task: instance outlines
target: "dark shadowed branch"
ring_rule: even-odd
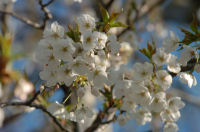
[[[40,94],[40,91],[36,92],[33,96],[33,97],[28,100],[24,102],[8,102],[0,103],[1,108],[2,107],[13,106],[23,106],[30,107],[41,110],[43,112],[47,114],[60,129],[61,130],[65,132],[68,132],[68,130],[61,124],[59,120],[46,109],[43,105],[35,104],[34,102]]]

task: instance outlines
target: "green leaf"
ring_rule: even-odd
[[[0,36],[0,51],[2,55],[2,56],[6,56],[6,57],[10,58],[11,54],[11,47],[12,39],[9,35],[8,37]]]
[[[105,23],[103,22],[96,22],[96,25],[103,25]]]
[[[110,17],[109,22],[112,23],[115,21],[120,14],[120,12],[114,12],[116,13],[113,12]]]
[[[66,35],[72,39],[72,40],[76,42],[80,42],[80,36],[79,27],[77,23],[76,26],[74,29],[70,26],[68,26],[69,32],[66,32]]]
[[[138,50],[148,58],[151,59],[151,53],[149,52],[150,51],[145,48],[141,49]]]
[[[191,24],[190,25],[191,30],[197,34],[198,32],[198,30],[197,27],[198,29],[197,24],[197,20],[195,14],[193,17],[193,20]]]
[[[104,22],[107,22],[108,21],[110,17],[108,11],[106,9],[101,6],[100,7],[100,12]]]
[[[110,27],[127,27],[129,26],[120,22],[116,22],[111,24],[110,23]]]
[[[199,41],[199,37],[198,34],[194,34],[189,31],[186,30],[182,28],[180,28],[181,30],[185,35],[184,39],[179,43],[184,43],[185,45],[189,45],[189,44],[194,42]]]

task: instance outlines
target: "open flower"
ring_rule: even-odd
[[[43,37],[46,38],[52,38],[56,39],[59,38],[63,38],[64,36],[64,31],[65,33],[64,28],[63,26],[62,28],[62,26],[57,23],[59,22],[54,22],[52,23],[50,28],[48,27],[46,27],[43,33]]]
[[[180,81],[184,83],[188,84],[189,88],[193,87],[191,86],[196,86],[197,82],[195,77],[194,76],[190,74],[185,72],[182,72],[178,74]]]
[[[71,44],[73,43],[71,39],[69,38],[65,39],[60,39],[58,40],[56,45],[54,45],[54,51],[53,49],[55,57],[59,60],[67,61],[71,61],[73,60],[72,55],[74,53],[75,49],[73,45]]]
[[[78,22],[80,32],[83,33],[90,31],[92,31],[93,27],[94,29],[96,25],[95,22],[95,18],[94,18],[91,16],[87,14],[85,14],[81,15],[81,16],[77,18],[77,24]]]
[[[139,81],[137,82],[143,81],[143,80],[148,78],[148,77],[152,75],[153,71],[153,65],[151,63],[145,62],[144,64],[140,63],[135,63],[133,67],[133,80],[135,81]]]
[[[167,122],[164,126],[164,132],[177,132],[178,131],[178,127],[177,124],[176,124],[172,122]]]
[[[158,66],[162,66],[163,65],[168,63],[166,62],[168,62],[170,58],[169,54],[165,53],[164,49],[161,48],[160,47],[152,57],[153,62]]]
[[[169,88],[171,86],[172,82],[172,77],[167,71],[163,70],[160,70],[156,72],[156,82],[165,90]]]

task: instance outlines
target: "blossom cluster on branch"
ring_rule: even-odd
[[[127,25],[121,22],[117,19],[122,12],[112,12],[110,15],[107,10],[112,6],[113,0],[111,0],[105,5],[101,0],[99,10],[101,17],[99,21],[87,13],[74,18],[73,25],[67,25],[68,29],[61,25],[56,21],[47,26],[47,21],[53,17],[46,7],[54,1],[52,0],[44,4],[42,0],[37,0],[44,14],[44,18],[41,24],[33,22],[10,11],[0,10],[4,15],[8,14],[37,29],[44,29],[42,38],[39,42],[35,51],[35,57],[38,63],[42,65],[42,70],[39,74],[40,78],[43,82],[40,88],[30,100],[26,101],[27,97],[33,90],[33,84],[29,85],[29,89],[25,89],[23,85],[19,85],[13,93],[25,102],[14,102],[0,103],[1,107],[10,106],[26,106],[38,109],[49,115],[61,130],[68,131],[65,127],[65,123],[59,121],[64,120],[74,125],[87,123],[87,119],[93,120],[92,125],[85,129],[85,132],[95,131],[102,125],[108,124],[117,121],[119,125],[124,125],[131,120],[135,120],[138,125],[144,125],[158,118],[162,121],[164,132],[177,132],[179,128],[176,123],[180,119],[181,115],[180,111],[185,105],[181,97],[172,95],[168,92],[172,87],[173,77],[177,76],[181,82],[188,85],[189,88],[198,84],[193,72],[200,73],[199,54],[199,44],[192,42],[200,41],[200,30],[198,30],[196,19],[194,19],[191,25],[191,32],[181,28],[181,32],[185,33],[185,37],[181,42],[174,32],[170,32],[170,35],[162,41],[161,47],[156,46],[156,42],[152,41],[147,43],[146,48],[139,48],[139,43],[137,39],[132,21],[136,21],[141,17],[145,16],[145,13],[139,13],[139,10],[133,2],[127,14]],[[88,91],[94,98],[102,100],[102,107],[97,112],[83,99]],[[59,88],[64,90],[65,98],[60,102],[51,102],[47,99]],[[134,62],[133,67],[127,66],[132,58],[132,54],[137,51],[146,57],[146,62]],[[124,28],[121,33],[111,33],[112,28]],[[83,0],[66,0],[67,5],[76,2],[81,3]],[[4,4],[15,2],[15,0],[3,0]],[[4,118],[3,110],[0,108],[0,117]],[[141,9],[146,3],[140,3]],[[145,11],[146,12],[153,10],[153,7]],[[20,80],[25,84],[27,80]],[[163,1],[159,1],[155,6]],[[180,56],[174,53],[180,53]]]
[[[65,85],[69,88],[70,94],[75,96],[76,98],[67,108],[63,105],[56,102],[51,104],[48,108],[54,115],[60,118],[77,122],[84,122],[84,118],[91,118],[93,114],[92,110],[85,105],[81,100],[85,93],[86,89],[89,89],[94,96],[100,96],[104,99],[105,103],[112,103],[109,109],[115,109],[115,111],[109,110],[113,112],[120,111],[120,114],[116,114],[119,124],[123,125],[129,120],[136,120],[139,125],[143,125],[151,121],[154,116],[156,115],[160,116],[165,125],[164,126],[164,131],[167,132],[177,131],[178,127],[175,122],[181,117],[179,110],[185,106],[180,97],[168,97],[166,92],[171,86],[173,79],[169,72],[177,74],[182,82],[186,83],[190,87],[197,84],[196,79],[191,73],[181,72],[181,66],[186,66],[189,60],[199,57],[196,49],[188,45],[179,45],[179,39],[172,31],[169,37],[163,40],[163,46],[160,48],[156,48],[154,43],[148,43],[146,48],[140,49],[140,52],[144,54],[149,60],[148,62],[140,63],[136,62],[131,70],[125,65],[126,61],[130,54],[123,54],[123,52],[131,52],[137,45],[128,43],[133,40],[127,39],[127,34],[131,35],[131,32],[127,33],[119,39],[114,34],[110,34],[105,30],[97,29],[96,26],[95,19],[88,14],[84,14],[75,19],[75,28],[70,27],[68,32],[60,25],[56,22],[52,23],[51,27],[47,27],[44,31],[43,38],[39,43],[36,52],[36,57],[39,63],[43,64],[43,71],[40,72],[40,78],[46,81],[45,85],[49,87],[57,85]],[[179,47],[183,48],[180,58],[170,53]],[[196,71],[199,71],[199,63],[195,67]]]

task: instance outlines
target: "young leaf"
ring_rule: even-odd
[[[193,20],[190,26],[191,30],[197,34],[198,32],[198,30],[197,27],[198,29],[197,24],[197,20],[194,14],[193,19]]]
[[[120,22],[116,22],[111,24],[110,23],[110,27],[127,27],[129,26]]]
[[[101,6],[100,7],[100,12],[104,22],[107,22],[108,21],[110,17],[109,14],[106,9]]]
[[[115,21],[120,14],[119,12],[113,13],[115,12],[113,12],[110,17],[109,22],[112,23]]]

